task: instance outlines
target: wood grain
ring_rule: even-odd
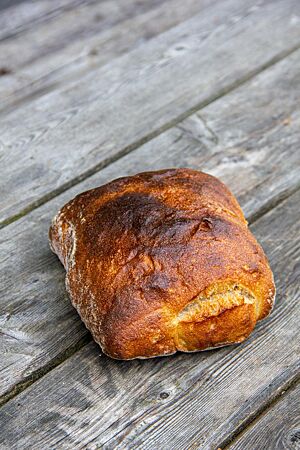
[[[0,12],[3,9],[5,9],[11,6],[24,2],[26,0],[0,0]]]
[[[68,44],[83,39],[86,46],[92,36],[100,32],[106,31],[124,20],[150,10],[162,2],[155,0],[151,2],[134,0],[128,0],[124,1],[116,0],[108,0],[97,2],[81,2],[73,7],[65,10],[43,22],[30,27],[25,33],[25,31],[11,39],[7,39],[0,43],[0,66],[9,60],[11,70],[15,72],[27,64],[30,68],[34,62],[43,57],[50,57],[52,53],[59,50],[63,51]]]
[[[5,67],[9,60],[9,68],[11,72],[0,78],[0,110],[6,111],[23,101],[45,93],[55,87],[61,86],[82,75],[143,44],[148,40],[200,12],[208,5],[212,5],[212,0],[188,0],[184,2],[177,0],[147,2],[138,0],[109,2],[100,2],[92,7],[78,8],[59,16],[53,20],[28,31],[25,37],[22,33],[18,38],[0,43],[0,66]]]
[[[0,264],[1,308],[1,351],[7,356],[0,360],[0,383],[2,396],[16,386],[51,365],[59,361],[86,336],[86,330],[72,308],[65,292],[64,281],[64,271],[48,247],[47,233],[50,222],[60,206],[78,193],[121,176],[145,170],[176,166],[197,168],[212,173],[227,183],[240,200],[247,216],[253,217],[299,187],[299,158],[300,126],[299,100],[295,93],[294,86],[298,77],[300,60],[299,51],[225,97],[217,101],[178,126],[162,134],[135,151],[14,223],[1,230]],[[201,118],[202,114],[209,119],[214,107],[215,127],[219,129],[220,136]],[[249,104],[249,109],[243,122],[240,112],[233,106],[239,104],[239,99],[243,99],[242,104]],[[278,116],[270,118],[270,108],[277,111]],[[287,126],[283,122],[291,113],[292,118]],[[274,96],[274,86],[278,86],[276,96]],[[252,127],[247,121],[252,115]],[[226,136],[222,137],[222,129],[226,131]],[[278,82],[285,77],[286,83]]]
[[[119,157],[168,128],[201,106],[211,101],[226,91],[284,55],[300,42],[300,28],[292,21],[296,13],[300,14],[300,4],[297,0],[277,1],[265,0],[254,5],[252,0],[241,2],[228,0],[221,3],[216,17],[215,8],[207,8],[204,12],[172,29],[139,48],[88,74],[77,82],[52,92],[3,117],[0,129],[0,153],[3,175],[0,180],[1,198],[1,223],[17,217],[89,175],[113,159]],[[170,89],[170,79],[176,88]]]
[[[209,142],[215,144],[216,156],[206,163],[206,170],[211,171],[217,176],[225,178],[235,192],[239,192],[239,197],[247,217],[252,220],[258,215],[265,211],[264,201],[269,195],[271,188],[274,203],[268,201],[268,209],[281,198],[287,196],[300,186],[300,154],[298,150],[299,146],[300,134],[296,131],[299,125],[299,112],[297,104],[300,100],[299,82],[300,62],[300,51],[296,51],[293,55],[256,77],[250,82],[225,97],[212,103],[180,124],[179,128],[193,136],[206,142],[202,129],[204,124],[210,133]],[[226,148],[222,159],[219,154]],[[236,171],[231,172],[234,166]]]
[[[32,1],[29,0],[1,11],[0,18],[0,40],[8,39],[21,33],[28,29],[33,27],[42,22],[48,21],[70,9],[75,8],[80,5],[91,4],[98,0],[54,0]]]
[[[5,448],[14,448],[15,442],[21,449],[84,448],[88,450],[136,448],[145,449],[161,448],[175,450],[185,448],[217,448],[245,422],[257,414],[257,410],[281,393],[299,374],[299,351],[297,340],[299,308],[298,285],[300,266],[296,262],[300,255],[300,246],[298,238],[300,219],[299,205],[300,195],[300,190],[258,221],[252,228],[264,247],[274,268],[278,291],[276,306],[270,318],[260,324],[247,342],[236,346],[195,354],[179,354],[171,357],[140,361],[120,362],[103,356],[95,344],[91,343],[8,403],[0,411],[2,430],[1,445]]]
[[[300,384],[298,384],[281,397],[279,401],[266,410],[263,415],[247,428],[243,434],[228,447],[231,450],[259,449],[262,450],[280,450],[285,449],[296,450],[300,448]]]

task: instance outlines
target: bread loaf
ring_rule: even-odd
[[[239,204],[223,183],[208,174],[189,169],[172,169],[153,172],[149,172],[115,180],[105,185],[80,194],[64,206],[55,217],[50,228],[50,241],[52,250],[58,255],[66,270],[66,284],[72,303],[104,353],[114,358],[122,359],[143,358],[172,354],[177,351],[192,352],[241,342],[251,333],[257,321],[267,316],[272,308],[275,292],[273,277],[264,252],[249,230]]]

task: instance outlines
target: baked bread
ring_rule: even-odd
[[[66,286],[74,306],[104,353],[114,358],[122,359],[143,358],[172,354],[177,351],[191,352],[241,342],[251,333],[257,321],[267,316],[272,308],[275,292],[273,277],[264,252],[249,230],[239,204],[223,183],[208,174],[189,169],[171,169],[154,172],[143,173],[113,181],[105,185],[80,194],[64,206],[54,219],[50,231],[51,248],[58,255],[66,270]]]

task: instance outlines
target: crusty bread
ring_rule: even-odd
[[[263,251],[249,230],[239,204],[224,184],[210,175],[189,169],[170,169],[122,178],[79,195],[63,207],[54,219],[50,231],[51,248],[59,257],[67,270],[66,285],[73,304],[96,341],[107,355],[121,359],[144,358],[171,354],[177,351],[194,351],[241,342],[251,333],[257,321],[267,316],[273,305],[275,290],[273,276]]]

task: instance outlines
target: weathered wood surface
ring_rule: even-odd
[[[25,33],[25,31],[11,39],[0,42],[0,65],[9,63],[9,68],[14,72],[26,65],[32,65],[35,61],[44,56],[49,56],[54,52],[65,49],[64,47],[77,40],[84,39],[87,43],[89,38],[98,33],[106,31],[126,19],[150,10],[164,1],[154,0],[150,2],[133,0],[108,0],[97,2],[79,3],[79,6],[62,11],[48,20],[30,27]]]
[[[252,228],[266,250],[274,270],[278,290],[276,306],[270,317],[259,325],[248,341],[240,345],[196,354],[179,354],[171,357],[140,361],[120,362],[101,355],[98,347],[92,342],[1,408],[0,415],[2,426],[1,444],[4,448],[37,449],[43,448],[78,449],[83,447],[87,450],[136,448],[143,449],[154,449],[159,448],[176,450],[187,448],[215,449],[224,445],[263,408],[291,384],[299,374],[299,348],[297,340],[299,317],[299,301],[298,282],[300,275],[300,266],[296,262],[300,255],[300,244],[298,238],[300,222],[300,190],[270,212],[258,220]]]
[[[3,175],[0,180],[1,198],[1,223],[17,217],[92,173],[115,158],[119,157],[172,125],[202,105],[210,102],[230,88],[283,56],[299,43],[300,29],[294,18],[300,14],[300,3],[295,0],[278,1],[266,0],[256,4],[251,0],[240,2],[227,0],[219,4],[217,18],[214,8],[206,8],[204,12],[172,29],[139,48],[88,74],[77,83],[72,83],[65,88],[54,91],[12,112],[2,119],[0,130],[0,152]],[[170,89],[170,79],[176,88]]]
[[[99,0],[53,0],[33,1],[29,0],[17,5],[12,6],[0,12],[0,40],[8,39],[23,32],[29,28],[33,27],[42,22],[48,21],[68,10],[78,7],[80,5],[91,4]]]
[[[300,449],[300,384],[297,385],[284,394],[282,398],[263,413],[262,417],[260,417],[233,443],[229,446],[230,450],[260,449],[261,450],[281,450],[285,449],[296,450]]]
[[[182,122],[179,127],[197,137],[197,127],[199,122],[199,139],[204,139],[201,129],[202,123],[214,134],[209,138],[216,143],[216,148],[220,153],[224,149],[223,159],[218,154],[205,164],[206,170],[212,171],[216,176],[226,178],[235,192],[239,192],[239,199],[243,203],[246,216],[252,220],[258,215],[265,211],[265,203],[267,199],[273,198],[272,202],[268,201],[267,207],[271,208],[280,198],[286,197],[300,187],[300,131],[296,131],[299,126],[299,116],[300,112],[297,105],[300,100],[299,82],[300,64],[300,50],[255,78],[248,84],[236,90],[231,94],[211,104]],[[232,171],[235,166],[237,171]]]
[[[89,71],[104,64],[144,43],[148,40],[198,13],[208,5],[212,6],[212,0],[185,0],[184,4],[181,0],[142,2],[138,0],[129,1],[118,0],[117,4],[124,5],[115,12],[116,2],[109,1],[95,4],[91,15],[91,8],[81,8],[77,11],[68,12],[69,20],[74,25],[67,27],[67,14],[61,15],[50,22],[43,23],[40,27],[28,31],[26,35],[21,34],[19,38],[8,41],[0,42],[0,67],[7,67],[7,60],[11,72],[0,78],[0,110],[7,111],[8,107],[16,107],[16,104],[67,83]],[[129,5],[133,9],[129,15]],[[145,13],[146,5],[149,10]]]
[[[8,8],[17,4],[24,2],[24,0],[0,0],[0,11],[4,9]]]
[[[0,280],[2,304],[1,325],[2,337],[0,345],[6,357],[0,361],[1,395],[5,394],[17,384],[23,382],[34,373],[64,358],[70,349],[77,345],[86,334],[86,330],[73,310],[65,292],[64,281],[64,271],[55,256],[50,253],[47,240],[47,232],[51,219],[59,207],[79,192],[106,182],[114,178],[139,171],[174,166],[185,166],[206,170],[224,180],[239,198],[248,217],[252,218],[271,206],[283,196],[287,196],[299,186],[299,163],[300,121],[299,100],[294,88],[298,78],[300,61],[299,51],[259,75],[243,86],[212,104],[193,116],[103,170],[14,223],[1,230]],[[246,103],[248,108],[243,117],[241,113]],[[273,109],[277,111],[276,115],[270,114]],[[219,131],[216,135],[212,125]],[[275,86],[277,95],[273,96]]]

